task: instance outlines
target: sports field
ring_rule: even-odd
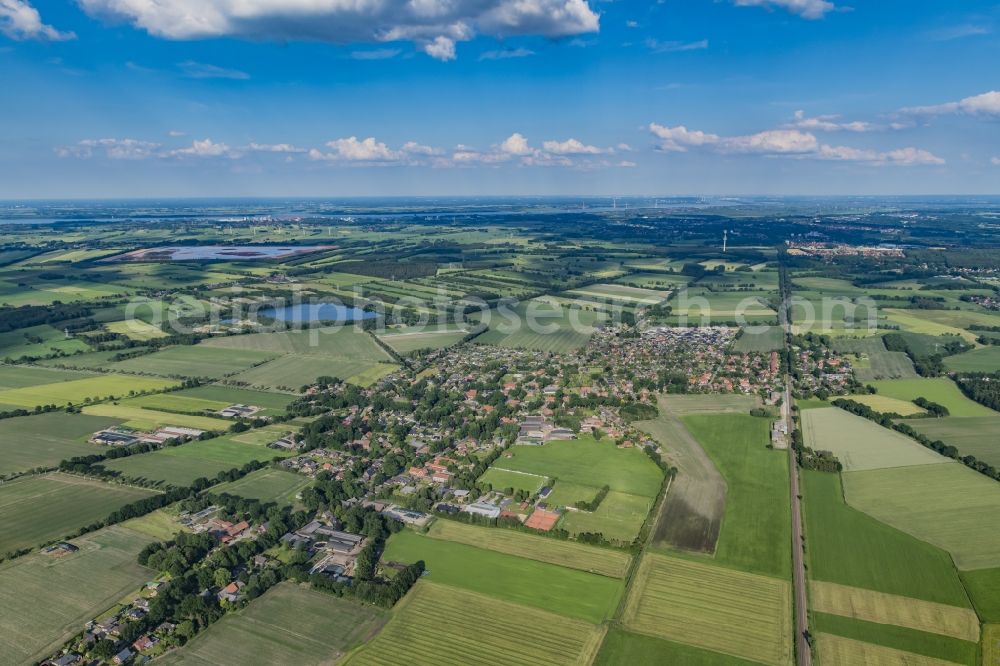
[[[266,461],[276,457],[286,457],[293,453],[269,448],[263,446],[236,441],[231,436],[202,441],[196,441],[174,447],[168,447],[152,452],[109,461],[104,465],[107,469],[118,472],[125,478],[143,479],[166,485],[186,486],[199,477],[211,478],[223,471],[241,467],[250,461]]]
[[[640,565],[622,619],[623,626],[631,630],[768,664],[790,664],[792,659],[791,586],[786,580],[751,574],[708,564],[647,553]]]
[[[599,533],[612,542],[630,543],[637,537],[644,521],[650,510],[653,501],[650,497],[619,492],[610,491],[594,512],[568,510],[559,522],[558,527],[566,530],[575,535],[582,533]]]
[[[976,643],[938,634],[925,632],[893,625],[875,623],[853,618],[812,611],[811,616],[811,629],[813,633],[825,633],[938,659],[969,666],[977,666],[978,647]]]
[[[614,627],[609,629],[594,663],[595,666],[621,666],[625,664],[641,665],[650,664],[675,664],[687,666],[756,666],[760,663],[651,636],[626,631]]]
[[[801,476],[809,574],[812,579],[874,590],[891,594],[968,608],[968,597],[949,554],[943,550],[883,523],[845,504],[839,475],[803,469]]]
[[[949,666],[955,663],[892,648],[825,633],[819,633],[816,638],[818,656],[823,664],[877,664],[907,666]]]
[[[177,382],[171,380],[115,374],[105,374],[92,377],[0,391],[0,404],[27,408],[51,404],[62,406],[72,403],[81,404],[86,398],[99,399],[125,396],[132,392],[161,390],[175,386]]]
[[[949,410],[951,416],[962,417],[985,416],[998,416],[996,412],[967,398],[952,380],[945,377],[925,378],[876,381],[871,383],[878,389],[878,395],[909,401],[921,397],[944,406]]]
[[[572,507],[578,502],[583,501],[588,502],[594,500],[599,490],[591,486],[576,484],[565,481],[558,481],[552,488],[551,493],[545,498],[545,502],[551,507]]]
[[[996,467],[1000,467],[1000,415],[984,417],[950,417],[938,419],[929,419],[915,420],[908,422],[914,429],[934,440],[940,440],[957,448],[961,455],[971,455]]]
[[[852,472],[843,474],[846,499],[850,505],[886,523],[949,551],[960,569],[976,569],[1000,566],[1000,530],[983,529],[994,521],[1000,510],[1000,484],[958,463],[943,465],[930,465]]]
[[[494,468],[526,472],[558,480],[600,488],[607,484],[611,490],[654,498],[658,493],[663,480],[662,471],[640,450],[635,448],[618,449],[609,437],[596,442],[592,436],[582,436],[578,439],[565,441],[551,441],[542,446],[514,446],[493,463]]]
[[[801,415],[805,444],[816,450],[831,451],[842,463],[846,471],[900,467],[915,465],[953,463],[952,459],[940,455],[906,436],[838,408],[804,410]]]
[[[164,426],[174,426],[189,427],[209,431],[224,431],[232,424],[228,421],[220,418],[163,412],[136,406],[130,401],[123,401],[118,403],[106,403],[84,406],[83,413],[87,415],[107,417],[124,421],[124,425],[142,430],[153,429]]]
[[[979,619],[972,609],[947,605],[832,583],[810,581],[810,607],[819,612],[854,618],[876,623],[904,627],[920,631],[954,637],[965,641],[978,642],[980,630]]]
[[[507,666],[573,666],[590,663],[599,647],[603,631],[588,623],[445,585],[439,585],[424,579],[394,608],[392,618],[377,636],[347,660],[349,666],[384,666],[403,663],[418,666],[488,666],[501,663]]]
[[[783,452],[768,449],[770,420],[739,414],[695,415],[683,417],[682,422],[709,456],[727,483],[726,508],[715,555],[719,563],[752,572],[785,577],[791,572],[790,550],[787,546],[791,538],[791,521],[788,506],[788,456]]]
[[[99,453],[103,449],[86,441],[92,433],[119,423],[117,419],[59,412],[52,412],[43,414],[0,420],[0,477],[41,467],[54,467],[62,460],[77,456]]]
[[[624,551],[587,545],[524,533],[508,529],[479,527],[448,520],[437,520],[428,531],[430,537],[464,544],[512,555],[616,578],[623,578],[632,558]]]
[[[297,493],[314,482],[311,478],[296,473],[278,469],[264,468],[235,481],[226,483],[211,488],[211,493],[226,493],[250,499],[255,499],[265,503],[274,502],[281,506],[294,504]]]
[[[382,561],[411,563],[421,560],[425,561],[429,580],[486,594],[502,599],[597,624],[612,616],[623,590],[622,581],[540,561],[420,535],[410,530],[405,530],[390,537]]]
[[[38,545],[74,532],[79,528],[101,519],[122,506],[155,493],[148,490],[111,484],[60,473],[53,473],[40,476],[21,477],[0,485],[0,554]]]
[[[118,371],[178,377],[198,377],[214,379],[232,375],[275,358],[274,354],[261,351],[213,348],[205,345],[185,345],[165,349],[151,354],[113,363],[108,368]]]
[[[136,558],[140,550],[154,539],[121,527],[109,527],[72,541],[80,551],[61,557],[33,553],[0,565],[0,662],[7,664],[36,662],[48,656],[72,634],[80,631],[84,623],[148,580],[154,572],[137,564]]]
[[[323,592],[313,591],[289,581],[275,586],[244,609],[226,615],[182,648],[162,658],[159,662],[167,665],[216,666],[240,666],[251,663],[321,665],[333,663],[342,655],[361,643],[385,622],[385,613],[375,607],[352,602]]]

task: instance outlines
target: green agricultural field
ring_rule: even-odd
[[[201,345],[187,345],[168,348],[151,354],[113,363],[107,367],[117,371],[181,377],[201,377],[215,379],[232,375],[275,358],[274,354],[260,351],[244,350],[219,349]]]
[[[852,366],[859,381],[868,381],[884,379],[917,378],[918,376],[910,359],[904,352],[888,352],[881,337],[877,336],[857,339],[839,338],[834,341],[833,349],[839,353],[846,354]]]
[[[475,343],[562,353],[573,351],[586,345],[593,332],[593,326],[605,316],[595,311],[565,307],[538,299],[519,304],[516,308],[505,307],[501,310],[489,310],[490,329],[475,339]]]
[[[540,609],[597,624],[611,617],[620,599],[624,586],[622,581],[544,562],[420,535],[410,530],[404,530],[391,537],[383,555],[383,561],[410,563],[422,560],[426,563],[428,580],[493,596],[499,599]]]
[[[303,385],[314,383],[317,378],[323,376],[335,377],[351,383],[366,386],[397,369],[398,365],[343,357],[328,358],[319,356],[293,354],[284,356],[234,376],[231,380],[266,389],[298,389]]]
[[[925,419],[908,421],[909,425],[919,432],[934,440],[940,440],[957,448],[961,455],[971,455],[996,467],[1000,467],[1000,415],[981,417],[951,417],[936,419]]]
[[[28,388],[41,385],[75,381],[100,376],[93,373],[79,372],[30,366],[8,365],[0,365],[0,392],[13,389]]]
[[[997,416],[996,412],[967,398],[953,381],[944,377],[937,378],[925,378],[876,381],[872,383],[878,391],[878,395],[909,401],[922,397],[947,407],[951,416]]]
[[[960,336],[969,342],[974,342],[976,335],[969,331],[965,330],[965,326],[975,323],[985,323],[961,318],[957,311],[942,311],[883,308],[881,311],[890,323],[901,327],[904,331],[932,336],[953,335]],[[1000,318],[992,318],[986,317],[990,325],[1000,325]],[[946,312],[945,318],[934,313]],[[970,315],[978,313],[967,313]]]
[[[926,413],[925,410],[915,405],[913,402],[883,395],[873,394],[860,394],[856,395],[849,395],[847,398],[856,402],[866,405],[875,411],[886,414],[897,414],[903,417],[922,415]]]
[[[116,485],[59,473],[22,477],[0,484],[0,554],[36,546],[64,536],[105,517],[126,504],[153,495],[149,490]]]
[[[947,369],[957,372],[995,372],[1000,371],[1000,346],[992,345],[945,358],[944,363]]]
[[[124,528],[147,535],[158,541],[169,541],[179,532],[186,532],[190,530],[181,524],[178,518],[178,510],[175,504],[126,521],[119,524]]]
[[[884,522],[948,551],[960,569],[976,569],[1000,566],[1000,531],[984,529],[1000,512],[1000,484],[958,463],[944,465],[932,465],[853,472],[843,474],[846,500],[850,505]]]
[[[831,451],[842,463],[846,471],[900,467],[914,465],[954,463],[952,459],[943,456],[921,445],[911,438],[879,425],[869,420],[837,408],[809,409],[801,414],[803,435],[806,445],[816,450]]]
[[[671,299],[669,303],[673,309],[673,317],[686,319],[692,323],[723,323],[737,320],[741,315],[749,322],[761,322],[776,323],[777,314],[767,302],[776,295],[768,291],[712,292],[702,288],[680,289]]]
[[[236,481],[225,483],[211,488],[211,493],[226,493],[250,499],[255,499],[265,503],[274,502],[280,506],[294,505],[297,493],[314,483],[311,478],[291,472],[272,468],[264,468],[248,475]]]
[[[48,325],[41,325],[0,333],[0,359],[6,359],[17,360],[23,357],[43,357],[55,353],[72,354],[90,349],[89,345],[83,340],[71,337],[67,338],[65,332]]]
[[[909,652],[826,633],[821,633],[815,636],[816,653],[821,663],[826,664],[892,664],[912,666],[949,666],[952,662],[938,660]]]
[[[62,356],[35,361],[35,365],[56,368],[66,368],[83,370],[102,369],[114,362],[113,358],[122,352],[122,350],[109,350],[74,354],[69,356]],[[127,351],[138,351],[144,349],[143,347],[133,347]]]
[[[592,501],[600,490],[592,486],[571,483],[566,481],[558,481],[553,487],[551,492],[544,500],[549,506],[558,507],[573,507],[577,502],[584,501]]]
[[[616,578],[623,578],[631,560],[630,555],[624,551],[587,545],[544,537],[508,529],[479,527],[448,520],[437,520],[428,531],[429,536],[512,555]]]
[[[599,442],[590,436],[582,436],[575,440],[549,442],[542,446],[514,446],[494,462],[493,468],[532,473],[541,476],[569,482],[598,488],[608,485],[611,490],[648,497],[656,497],[663,482],[663,472],[638,448],[618,449],[610,438],[605,438]]]
[[[546,482],[546,477],[539,475],[491,467],[478,479],[478,483],[489,483],[495,490],[503,490],[510,487],[516,490],[523,490],[532,494],[538,491]]]
[[[251,461],[266,461],[278,457],[287,457],[292,452],[281,451],[258,445],[238,442],[229,437],[221,437],[215,439],[191,442],[180,446],[164,448],[153,452],[113,460],[106,463],[104,468],[121,473],[124,478],[143,479],[172,486],[189,486],[197,477],[213,478],[220,472],[241,467]]]
[[[816,612],[812,614],[812,633],[825,633],[921,655],[954,663],[977,666],[977,643],[887,624],[881,624],[830,614]]]
[[[715,556],[718,563],[752,572],[787,577],[791,570],[790,550],[791,522],[788,506],[788,458],[785,452],[768,450],[770,420],[738,414],[696,415],[682,417],[682,422],[709,456],[725,479],[727,486],[726,507]]]
[[[125,405],[142,407],[147,409],[182,412],[215,412],[234,404],[252,405],[263,408],[257,415],[266,416],[284,415],[286,406],[294,400],[295,396],[217,385],[205,385],[199,387],[166,393],[144,396],[123,401]]]
[[[595,666],[620,666],[624,664],[644,665],[649,664],[682,664],[686,666],[757,666],[759,662],[746,660],[733,656],[694,647],[650,636],[628,632],[617,628],[610,628],[594,663]]]
[[[600,533],[608,540],[625,544],[630,543],[635,540],[652,506],[652,498],[643,496],[611,491],[594,512],[568,510],[560,521],[558,527],[566,530],[575,535],[582,533]]]
[[[680,416],[699,414],[730,413],[747,413],[752,409],[760,406],[760,400],[756,396],[736,394],[673,394],[664,396],[661,404],[673,414]]]
[[[890,625],[947,636],[977,643],[980,635],[980,620],[971,608],[962,608],[883,593],[870,590],[814,580],[810,582],[809,589],[810,606],[814,611],[858,619],[874,623]]]
[[[138,319],[131,319],[106,323],[104,328],[113,333],[117,333],[125,336],[133,340],[144,341],[158,338],[167,337],[166,333],[156,326]]]
[[[121,527],[110,527],[73,540],[79,551],[70,555],[56,558],[38,552],[0,564],[0,662],[9,664],[37,662],[47,657],[87,621],[148,580],[154,572],[137,564],[136,559],[140,550],[154,539]]]
[[[750,330],[745,330],[738,340],[733,344],[733,351],[741,353],[752,352],[767,352],[780,350],[784,342],[784,337],[781,328],[777,326],[768,326],[758,330],[762,327],[755,327]]]
[[[790,664],[792,659],[791,587],[788,581],[686,560],[647,553],[639,567],[622,619],[623,626],[630,630],[767,664],[781,665]]]
[[[404,663],[416,666],[487,666],[501,663],[507,666],[573,666],[590,663],[599,647],[603,631],[585,622],[444,585],[435,584],[424,579],[394,608],[392,618],[377,636],[347,660],[347,666],[381,666]],[[470,622],[497,620],[507,620],[484,631],[470,631]]]
[[[80,405],[88,398],[95,399],[126,396],[131,392],[156,391],[171,388],[176,385],[175,381],[170,380],[112,374],[106,374],[89,378],[0,391],[0,404],[13,405],[24,408],[32,408],[38,405],[53,404],[63,406],[71,403]]]
[[[333,663],[378,630],[385,621],[385,613],[381,610],[286,582],[271,589],[244,609],[226,615],[182,648],[167,655],[158,662],[167,665],[214,666],[239,666],[252,663],[313,665],[319,666]]]
[[[565,293],[576,296],[589,297],[601,300],[621,301],[643,305],[655,305],[667,299],[671,292],[667,291],[658,291],[650,289],[632,287],[616,284],[597,284],[577,289],[571,290]]]
[[[83,413],[87,415],[108,417],[124,421],[126,426],[142,430],[149,430],[165,426],[174,426],[189,427],[209,431],[223,431],[228,429],[232,423],[225,419],[164,412],[126,404],[128,401],[120,403],[105,403],[83,407]]]
[[[961,576],[967,590],[975,608],[983,622],[1000,623],[1000,567],[961,572]]]
[[[260,333],[216,338],[203,342],[202,346],[214,348],[265,352],[274,355],[302,354],[329,357],[350,358],[373,361],[392,361],[391,357],[374,342],[369,334],[352,326],[343,326],[270,333]]]
[[[73,457],[101,453],[101,448],[87,442],[90,435],[96,431],[121,423],[116,419],[58,412],[0,420],[0,477],[41,467],[54,467],[62,460]]]
[[[949,554],[943,550],[879,521],[845,504],[839,475],[807,470],[802,472],[802,488],[809,574],[812,579],[961,607],[969,607],[968,597]]]
[[[468,332],[463,330],[447,330],[441,331],[432,330],[428,331],[402,332],[393,332],[378,336],[379,339],[399,354],[404,355],[420,350],[429,349],[439,349],[449,347],[461,342]]]

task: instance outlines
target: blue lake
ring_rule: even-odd
[[[262,316],[285,322],[348,322],[375,318],[377,313],[361,310],[363,309],[332,303],[316,303],[314,304],[302,304],[286,306],[282,308],[271,308],[263,309],[258,313]]]

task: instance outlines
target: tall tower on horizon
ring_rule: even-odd
[[[722,249],[724,253],[727,251],[727,240],[728,230],[724,230],[723,243],[723,245]]]

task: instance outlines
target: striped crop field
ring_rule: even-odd
[[[817,635],[818,653],[821,664],[868,664],[882,666],[898,665],[913,666],[954,666],[954,662],[947,661],[883,646],[828,634]]]
[[[348,660],[348,666],[394,666],[403,663],[413,666],[462,666],[500,664],[507,666],[557,666],[590,663],[599,648],[603,633],[600,628],[591,624],[444,585],[420,581],[394,610],[392,619],[376,637]],[[500,617],[514,621],[496,622]]]
[[[428,533],[431,537],[465,544],[575,569],[617,578],[624,577],[631,558],[627,552],[592,546],[528,534],[507,529],[478,527],[448,520],[437,520]]]
[[[718,566],[647,553],[640,566],[623,617],[623,625],[631,630],[767,664],[790,664],[792,659],[791,592],[789,583],[785,580],[723,568]]]
[[[972,609],[962,608],[859,588],[812,580],[810,584],[811,608],[815,611],[859,619],[875,623],[892,625],[949,636],[972,642],[978,642],[980,633],[979,619]]]

